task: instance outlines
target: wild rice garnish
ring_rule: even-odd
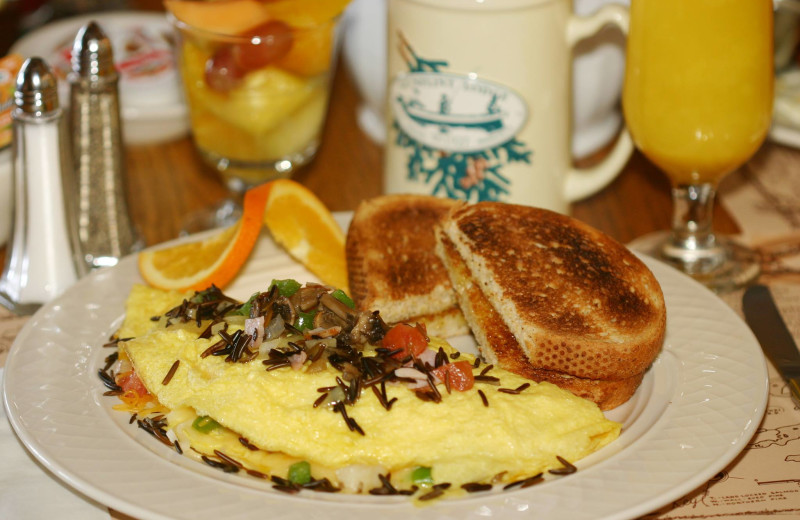
[[[435,489],[425,494],[424,494],[419,497],[418,498],[419,501],[427,501],[432,500],[439,497],[444,494],[444,491],[440,489]]]
[[[294,494],[299,492],[301,488],[297,485],[286,479],[273,475],[269,478],[273,483],[273,489],[280,491],[285,493]]]
[[[493,488],[492,484],[484,483],[470,482],[472,483],[467,483],[460,486],[469,493],[479,492],[491,490]]]
[[[473,368],[476,369],[480,366],[481,362],[481,361],[480,357],[476,357],[474,362],[473,364]]]
[[[109,342],[103,344],[103,348],[108,348],[117,347],[118,343],[128,341],[134,338],[129,337],[127,338],[121,338],[113,337],[112,335]]]
[[[556,457],[558,461],[562,463],[563,467],[549,470],[549,473],[556,475],[566,475],[574,473],[578,470],[576,467],[568,461],[560,456],[557,455]]]
[[[265,479],[269,478],[269,476],[263,473],[256,470],[249,469],[245,469],[246,473],[251,476],[256,478]]]
[[[459,358],[461,353],[459,352],[461,351],[456,351],[452,353],[451,353],[449,357],[454,360]]]
[[[166,385],[170,382],[177,370],[180,364],[180,360],[178,358],[172,365],[170,369],[162,381],[162,385]]]
[[[224,461],[217,461],[212,459],[205,455],[200,455],[203,462],[210,466],[221,470],[226,473],[237,473],[241,469],[237,466]]]
[[[122,388],[115,383],[114,378],[105,371],[101,370],[98,370],[98,375],[101,380],[106,387],[110,390],[115,391],[122,391]]]
[[[371,489],[367,492],[372,495],[394,495],[398,494],[397,489],[391,484],[390,479],[390,474],[385,475],[381,474],[377,474],[381,482],[381,487]]]
[[[493,376],[483,375],[477,375],[473,377],[476,382],[481,382],[495,385],[499,385],[500,381],[499,378]]]
[[[480,396],[484,406],[487,407],[490,405],[486,396],[482,390],[478,389],[478,391],[477,391],[479,395]]]
[[[239,442],[250,451],[256,451],[260,448],[250,443],[249,440],[243,437],[239,437]]]
[[[290,494],[294,494],[299,493],[300,489],[299,487],[291,486],[287,486],[278,484],[274,484],[272,488],[278,491]]]
[[[341,414],[344,419],[345,423],[351,431],[355,431],[364,437],[365,433],[364,432],[354,419],[348,416],[344,402],[340,401],[334,405],[333,409]]]
[[[444,365],[448,363],[448,358],[443,348],[441,346],[437,352],[435,359],[435,367],[437,368]]]
[[[503,490],[507,490],[518,486],[521,488],[526,488],[531,486],[541,481],[543,476],[542,472],[532,476],[525,479],[519,480],[508,484],[503,487]]]
[[[494,364],[490,364],[483,368],[479,375],[482,376],[486,375],[486,373],[487,373],[494,368]]]
[[[341,491],[341,489],[336,487],[330,482],[328,478],[324,478],[318,480],[313,478],[307,483],[302,485],[302,489],[307,489],[318,492],[327,492],[332,493]]]
[[[163,418],[163,416],[159,416],[154,418],[146,418],[142,420],[137,420],[138,426],[150,434],[166,446],[173,447],[172,441],[167,437],[165,428],[166,426],[166,422]]]
[[[377,386],[374,385],[370,387],[377,398],[379,402],[387,411],[390,410],[390,406],[388,402],[386,401],[385,397],[382,393]]]
[[[111,367],[118,359],[118,355],[119,355],[118,351],[115,351],[105,358],[104,362],[104,366],[102,370],[105,372],[109,372],[108,371]]]
[[[176,440],[173,444],[176,452],[179,454],[183,454],[183,451],[178,441]]]
[[[327,393],[323,393],[315,400],[313,404],[313,408],[317,408],[318,407],[325,401],[329,394]]]
[[[237,467],[242,468],[243,466],[242,464],[229,456],[218,450],[214,450],[214,454],[222,460]]]
[[[501,392],[511,394],[519,394],[524,390],[530,387],[530,383],[527,383],[527,382],[514,389],[502,388],[498,388],[498,391]]]
[[[420,496],[418,500],[422,501],[426,501],[434,499],[439,497],[444,494],[444,491],[452,485],[449,483],[441,483],[433,486],[431,491]]]

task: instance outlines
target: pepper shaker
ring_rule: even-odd
[[[24,62],[17,76],[12,115],[14,217],[5,268],[0,279],[0,303],[21,315],[31,313],[42,304],[56,297],[77,280],[77,268],[70,242],[70,229],[63,180],[68,165],[63,152],[60,124],[63,110],[59,107],[56,78],[50,68],[42,58],[34,57]]]
[[[79,268],[82,274],[99,267],[115,265],[121,257],[141,248],[143,244],[129,214],[118,88],[119,76],[114,67],[111,43],[100,27],[93,20],[80,29],[74,41],[71,61],[72,71],[67,78],[70,84],[70,132],[72,139],[74,185],[76,202],[77,236],[76,252],[81,260]]]

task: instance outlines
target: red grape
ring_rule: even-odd
[[[278,60],[288,53],[293,44],[293,36],[291,27],[283,22],[275,20],[265,23],[241,35],[250,39],[250,43],[235,45],[233,53],[237,64],[243,69],[247,71],[258,69],[266,66]]]
[[[245,72],[238,64],[234,56],[234,47],[226,45],[219,48],[212,57],[207,60],[205,68],[205,79],[206,83],[211,89],[222,92],[226,92],[238,86],[241,82]]]

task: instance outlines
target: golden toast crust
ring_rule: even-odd
[[[442,217],[457,203],[453,200],[417,195],[388,195],[367,200],[361,203],[355,212],[346,239],[346,253],[351,296],[360,310],[379,309],[384,320],[388,323],[406,321],[422,316],[429,318],[430,333],[440,332],[444,335],[467,333],[466,323],[458,310],[456,298],[444,266],[435,253],[435,227]]]
[[[470,278],[479,281],[481,290],[518,344],[533,367],[591,380],[632,380],[641,376],[654,359],[661,347],[666,323],[666,309],[659,284],[647,267],[625,247],[604,234],[577,220],[549,211],[531,207],[485,202],[472,205],[461,204],[453,208],[442,224],[442,230],[464,262]]]
[[[459,298],[459,304],[475,336],[481,353],[487,361],[510,371],[538,382],[546,381],[566,389],[579,396],[593,401],[603,410],[611,409],[625,402],[630,398],[641,382],[645,372],[617,381],[580,378],[549,370],[535,368],[528,359],[514,336],[479,288],[472,280],[464,262],[449,239],[440,234],[437,246],[437,252],[447,267]]]

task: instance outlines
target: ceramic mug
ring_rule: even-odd
[[[577,43],[601,30],[607,24],[614,24],[627,34],[627,9],[618,5],[607,5],[589,17],[573,16],[570,0],[494,0],[490,2],[455,0],[389,0],[387,127],[384,176],[386,193],[422,193],[473,201],[494,200],[530,205],[568,213],[570,203],[596,192],[614,179],[627,161],[634,145],[624,128],[610,153],[595,167],[584,169],[573,169],[570,145],[572,49]]]
[[[621,32],[610,26],[595,35],[579,43],[574,50],[572,72],[573,101],[571,146],[573,157],[580,159],[590,156],[614,140],[618,134],[622,121],[620,102],[625,60],[625,38]],[[386,95],[387,18],[388,0],[352,0],[346,11],[346,27],[342,44],[343,59],[362,98],[355,111],[358,125],[371,140],[381,145],[385,144],[386,132],[384,110]],[[572,0],[574,12],[579,15],[589,15],[607,3],[629,4],[629,0]]]

